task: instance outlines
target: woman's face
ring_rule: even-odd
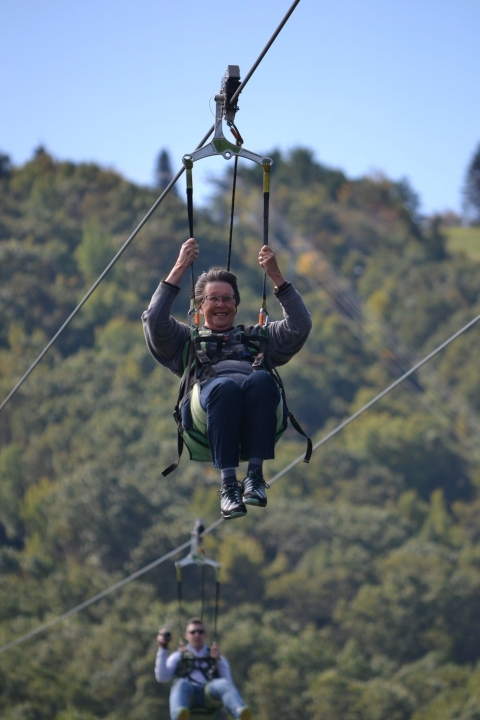
[[[200,307],[200,312],[204,317],[206,327],[216,332],[224,332],[230,329],[233,325],[236,312],[236,306],[234,298],[234,292],[232,286],[226,282],[215,281],[207,283],[205,287],[204,299]],[[212,297],[219,299],[215,301],[207,300]]]

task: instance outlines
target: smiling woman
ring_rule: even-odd
[[[210,276],[214,277],[220,274],[214,269],[200,277],[196,285],[196,300],[198,304],[200,313],[204,316],[205,323],[205,327],[217,332],[222,332],[231,328],[237,311],[237,306],[240,300],[238,290],[235,294],[234,282],[236,287],[236,279],[233,274],[222,271],[227,276],[232,275],[231,283],[206,279]],[[201,283],[202,279],[207,282]]]
[[[311,328],[311,319],[300,295],[283,277],[272,249],[264,244],[259,253],[259,263],[274,283],[276,297],[282,306],[285,319],[265,325],[258,324],[247,329],[242,325],[233,326],[241,297],[236,276],[228,270],[216,267],[202,274],[195,285],[195,301],[205,326],[190,328],[171,317],[170,312],[179,290],[178,284],[199,253],[199,247],[194,238],[190,238],[182,246],[177,261],[165,280],[160,283],[143,318],[145,335],[148,347],[157,361],[182,378],[176,416],[180,434],[188,448],[192,459],[210,461],[222,472],[222,486],[219,493],[222,516],[226,519],[243,516],[247,513],[246,505],[265,507],[267,503],[266,487],[262,471],[263,460],[274,459],[275,444],[286,427],[287,411],[282,388],[274,371],[275,367],[285,364],[303,347]],[[237,480],[236,470],[241,460],[249,461],[247,473],[241,485]],[[175,463],[163,473],[168,474],[179,463]]]

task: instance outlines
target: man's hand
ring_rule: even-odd
[[[220,651],[216,643],[217,642],[213,642],[210,649],[210,654],[213,659],[218,660],[220,659]]]
[[[260,250],[258,259],[259,263],[265,270],[267,274],[273,281],[276,287],[278,287],[284,283],[285,279],[281,273],[278,266],[275,253],[270,246],[264,245]]]
[[[178,285],[186,271],[198,256],[199,252],[199,246],[194,238],[189,238],[181,247],[179,255],[175,264],[168,276],[167,276],[166,281],[172,284]]]
[[[165,629],[161,629],[158,634],[157,637],[157,641],[159,646],[163,648],[167,649],[170,641],[171,641],[171,634],[169,630]]]

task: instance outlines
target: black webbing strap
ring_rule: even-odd
[[[238,164],[238,154],[235,154],[234,165],[232,191],[231,206],[230,218],[229,241],[227,259],[227,270],[230,271],[231,263],[232,242],[235,201],[236,184]],[[235,137],[237,146],[241,147],[243,143],[243,139],[236,125],[232,122],[230,125],[230,131]]]
[[[270,182],[271,160],[265,160],[262,165],[263,171],[263,195],[264,199],[263,216],[263,245],[269,245],[269,210],[270,188]],[[264,318],[262,318],[262,313],[268,316],[266,305],[266,279],[267,275],[264,269],[263,279],[262,302],[260,314],[260,324],[264,324]]]
[[[220,589],[220,582],[219,578],[220,568],[216,566],[216,581],[215,604],[214,618],[213,641],[216,642],[218,638],[217,633],[217,627],[219,611]]]
[[[235,155],[234,164],[233,179],[232,190],[231,207],[230,220],[229,239],[227,259],[227,271],[230,271],[231,263],[232,244],[233,232],[234,211],[235,205],[236,179],[237,181],[238,155]]]
[[[205,596],[205,565],[206,564],[202,563],[201,568],[201,609],[200,616],[202,623],[204,622],[204,618]]]
[[[181,566],[176,564],[177,589],[178,597],[178,618],[179,640],[179,647],[183,644],[182,641],[182,571]]]
[[[195,343],[190,339],[187,355],[186,364],[186,371],[180,385],[178,398],[173,415],[177,425],[177,449],[178,455],[177,460],[165,469],[161,474],[164,478],[170,474],[178,467],[183,451],[184,445],[183,434],[183,428],[181,416],[181,404],[189,390],[192,373],[195,369],[194,363],[195,353]],[[197,332],[193,328],[192,333]]]
[[[178,466],[183,452],[184,442],[182,434],[179,427],[177,433],[177,451],[178,455],[177,460],[160,473],[164,477],[166,477],[174,471]],[[178,421],[175,412],[174,415],[178,425],[179,419]]]
[[[313,451],[313,447],[311,439],[305,433],[292,413],[287,409],[287,415],[292,425],[297,432],[306,438],[307,444],[307,449],[304,458],[302,462],[309,463]]]
[[[183,158],[183,163],[186,170],[186,187],[188,220],[190,237],[194,238],[193,204],[193,175],[192,171],[193,167],[193,161],[191,156],[185,155]],[[190,315],[193,315],[195,310],[195,284],[193,262],[193,260],[190,267],[191,269],[191,283],[190,306]]]
[[[313,445],[311,440],[304,431],[296,419],[293,414],[288,408],[286,401],[286,397],[283,382],[277,370],[274,368],[272,372],[280,388],[287,412],[287,416],[295,430],[306,439],[307,443],[307,449],[304,458],[302,462],[309,463],[313,450]]]

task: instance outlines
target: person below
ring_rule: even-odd
[[[170,720],[187,720],[194,709],[212,709],[223,707],[237,720],[251,720],[251,713],[233,683],[228,661],[222,656],[216,642],[209,648],[206,644],[207,632],[200,618],[194,617],[187,622],[185,637],[187,642],[186,646],[168,655],[168,645],[170,641],[170,633],[164,629],[160,630],[157,639],[159,647],[157,652],[155,666],[155,677],[158,682],[167,682],[174,679],[170,694]]]

